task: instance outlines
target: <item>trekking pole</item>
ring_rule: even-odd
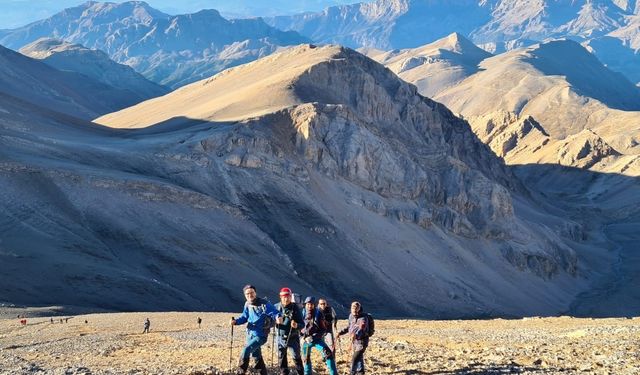
[[[274,331],[272,335],[271,355],[271,366],[273,369],[274,365],[274,348],[276,340],[276,335],[278,331],[275,325],[274,327]]]
[[[232,357],[233,343],[233,339],[234,325],[231,325],[231,334],[230,347],[229,368],[229,372],[233,371],[232,370]]]
[[[292,325],[290,325],[290,328],[288,333],[287,338],[285,345],[285,350],[288,350],[288,343],[291,336],[292,329],[293,329]]]

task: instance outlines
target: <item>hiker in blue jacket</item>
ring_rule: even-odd
[[[282,323],[282,319],[279,313],[272,304],[262,298],[258,298],[255,287],[251,285],[246,285],[243,290],[246,301],[241,315],[237,318],[231,318],[231,325],[240,325],[247,323],[246,345],[241,353],[239,361],[239,367],[236,374],[241,375],[245,374],[249,365],[249,358],[253,357],[256,363],[254,369],[259,369],[261,375],[267,375],[267,369],[261,353],[261,346],[266,343],[271,326],[271,322]]]
[[[304,341],[302,349],[302,353],[304,364],[304,375],[312,375],[311,350],[313,348],[320,351],[328,369],[330,375],[337,375],[336,364],[334,354],[324,341],[323,338],[326,332],[326,322],[321,312],[315,306],[316,302],[314,297],[307,297],[305,300],[305,306],[304,327],[300,330]]]
[[[370,334],[369,329],[369,324],[367,316],[363,310],[360,302],[354,301],[351,305],[351,313],[348,320],[348,326],[338,333],[338,337],[349,333],[350,343],[350,347],[352,351],[351,375],[364,375],[365,371],[364,364],[364,353],[369,343],[369,338]]]

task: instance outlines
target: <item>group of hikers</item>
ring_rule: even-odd
[[[347,327],[338,331],[335,310],[328,305],[326,299],[319,299],[317,303],[314,297],[307,297],[302,308],[293,301],[293,294],[290,288],[282,288],[279,293],[280,302],[274,305],[265,299],[257,297],[256,288],[252,285],[245,285],[243,290],[246,301],[241,316],[231,319],[231,348],[233,348],[233,326],[247,323],[246,344],[241,352],[236,374],[246,374],[251,357],[255,362],[254,368],[260,371],[261,375],[267,375],[267,368],[261,352],[261,346],[266,343],[273,321],[275,325],[275,332],[277,341],[278,363],[280,375],[289,375],[287,353],[291,355],[297,375],[312,375],[311,353],[314,348],[321,353],[330,375],[337,375],[335,355],[336,345],[342,335],[349,335],[348,343],[352,352],[350,374],[364,374],[364,354],[374,330],[372,317],[364,311],[360,302],[356,301],[352,303]],[[233,355],[230,351],[230,368]],[[330,339],[329,345],[324,339]]]

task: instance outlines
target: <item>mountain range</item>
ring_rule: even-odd
[[[365,47],[386,50],[416,48],[457,32],[491,53],[498,53],[535,44],[548,39],[569,38],[582,43],[608,67],[624,74],[634,83],[640,83],[640,42],[638,28],[640,6],[634,1],[612,0],[462,0],[377,0],[357,4],[328,7],[324,11],[265,18],[226,20],[215,10],[205,10],[192,14],[172,16],[159,11],[140,1],[113,3],[88,2],[80,6],[67,9],[47,19],[14,29],[0,31],[0,44],[17,50],[42,37],[55,38],[105,52],[116,62],[128,65],[154,82],[174,88],[205,78],[229,67],[251,61],[275,52],[280,48],[308,42],[335,43],[355,48]]]
[[[420,93],[440,101],[469,121],[478,136],[510,164],[547,163],[634,175],[639,174],[637,139],[640,134],[640,90],[623,76],[608,69],[581,45],[571,40],[556,40],[492,56],[455,32],[446,38],[418,48],[383,53],[372,50],[363,51],[388,67],[402,78],[416,85]]]
[[[13,30],[0,32],[0,44],[16,50],[41,38],[55,38],[105,52],[115,61],[132,67],[147,78],[162,85],[175,87],[207,77],[230,66],[241,64],[272,53],[280,47],[303,43],[309,41],[294,32],[284,32],[269,26],[260,19],[225,19],[216,10],[205,10],[192,14],[172,16],[163,13],[138,0],[121,3],[103,3],[90,1],[77,7],[67,9],[49,18]]]
[[[169,16],[141,2],[113,3],[90,2],[19,29],[0,31],[0,40],[21,53],[0,47],[0,187],[0,263],[0,299],[17,305],[56,304],[114,310],[231,310],[244,300],[238,289],[247,282],[261,285],[261,293],[272,293],[285,283],[301,293],[327,296],[342,313],[355,295],[379,315],[451,317],[553,315],[621,316],[640,312],[640,294],[633,288],[640,260],[635,254],[640,220],[640,91],[629,72],[634,69],[633,24],[638,5],[633,1],[461,1],[381,0],[297,16],[271,19],[269,23],[294,21],[302,34],[278,31],[260,19],[227,20],[211,9],[189,15]],[[344,38],[372,59],[346,47],[308,44],[289,46],[309,39]],[[594,53],[619,51],[626,76]],[[447,24],[468,29],[450,33]]]
[[[640,7],[636,1],[598,0],[466,0],[462,1],[444,0],[378,0],[373,2],[330,7],[321,12],[268,18],[267,23],[284,30],[294,30],[318,42],[343,44],[354,48],[369,47],[385,50],[415,48],[434,41],[454,32],[460,33],[489,52],[497,53],[516,48],[532,45],[550,38],[570,38],[590,46],[594,54],[609,67],[624,74],[635,83],[640,83],[640,58],[638,53],[640,46],[638,27]]]

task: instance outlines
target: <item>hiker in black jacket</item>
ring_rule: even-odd
[[[292,302],[292,293],[291,289],[285,287],[280,290],[280,303],[274,305],[283,317],[283,323],[276,325],[278,341],[278,355],[280,375],[289,375],[289,370],[287,360],[287,350],[292,355],[298,375],[303,375],[304,372],[300,349],[299,329],[304,325],[304,321],[301,309],[296,303]]]
[[[369,324],[368,319],[362,308],[360,302],[354,301],[351,305],[351,313],[348,320],[349,323],[347,327],[343,329],[338,333],[338,337],[349,333],[350,346],[352,351],[351,375],[362,375],[365,373],[364,362],[364,354],[369,342],[369,331],[368,333]]]
[[[325,340],[333,352],[335,353],[336,349],[335,335],[337,334],[337,316],[335,310],[328,303],[326,299],[320,298],[318,301],[318,308],[323,315],[326,323],[326,329]]]

